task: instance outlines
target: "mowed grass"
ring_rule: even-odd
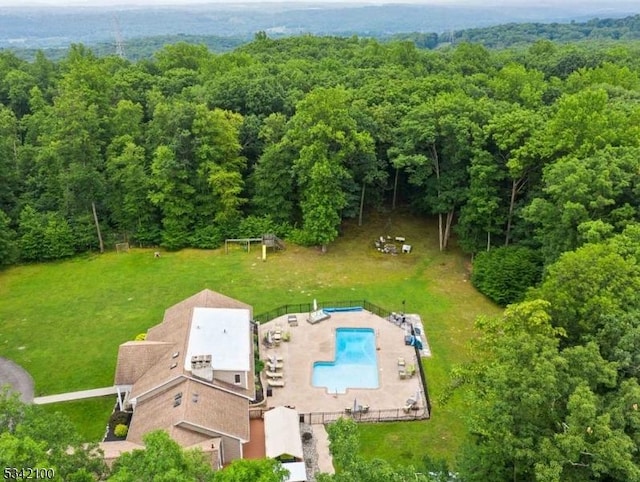
[[[112,384],[119,345],[161,321],[165,309],[206,287],[251,304],[256,314],[284,304],[322,300],[366,299],[390,310],[401,311],[404,299],[407,312],[418,313],[422,316],[433,355],[425,364],[433,407],[433,418],[428,422],[371,425],[361,426],[363,455],[384,457],[394,463],[419,463],[422,453],[451,460],[465,434],[460,415],[464,409],[455,396],[445,407],[437,402],[448,385],[451,366],[468,360],[467,342],[476,335],[472,323],[478,314],[498,314],[498,309],[475,291],[467,280],[467,262],[458,251],[440,253],[437,248],[437,227],[432,221],[408,215],[371,216],[361,228],[354,223],[345,225],[343,236],[323,255],[316,249],[290,245],[285,252],[269,254],[266,262],[261,261],[258,246],[248,253],[236,246],[226,255],[223,249],[210,251],[190,250],[163,254],[155,260],[152,250],[135,249],[126,254],[110,253],[80,257],[68,261],[14,267],[0,273],[0,355],[16,361],[31,373],[35,381],[36,396],[107,386]],[[110,410],[110,401],[98,401],[66,403],[63,410],[70,415],[88,439],[96,440],[102,436]],[[373,248],[373,239],[386,234],[393,236],[405,236],[413,248],[412,254],[393,256],[381,254]]]

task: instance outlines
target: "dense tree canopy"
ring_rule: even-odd
[[[29,63],[8,52],[0,53],[0,267],[18,261],[52,260],[123,241],[172,249],[217,247],[226,237],[257,236],[269,231],[325,249],[338,237],[343,220],[403,206],[438,219],[440,250],[457,246],[477,259],[472,278],[481,291],[508,308],[498,320],[481,320],[478,363],[459,373],[469,388],[471,438],[459,464],[463,481],[640,481],[640,389],[638,385],[640,332],[640,55],[636,43],[561,45],[544,40],[517,50],[493,51],[477,44],[461,43],[434,51],[422,50],[404,39],[383,44],[371,39],[304,36],[273,41],[263,34],[231,53],[215,54],[200,46],[180,43],[164,47],[152,59],[135,63],[113,57],[99,58],[81,44],[70,49],[64,59],[53,63],[40,54]],[[86,475],[58,448],[76,443],[54,419],[49,431],[29,423],[30,409],[18,411],[6,401],[0,443],[5,464],[39,462],[68,467],[68,474]],[[161,434],[152,434],[146,452],[128,454],[116,464],[113,480],[211,480],[198,454],[184,454]],[[332,450],[342,471],[319,480],[392,481],[415,477],[415,472],[357,458],[350,427],[340,422],[332,435]],[[238,463],[212,480],[244,480],[279,469],[263,461],[257,465]],[[90,464],[87,473],[99,476],[101,468]],[[75,454],[91,462],[92,454],[80,450]]]
[[[70,420],[58,413],[50,414],[37,405],[27,405],[20,401],[17,394],[10,392],[7,387],[0,387],[0,463],[3,468],[8,467],[18,468],[24,467],[53,469],[54,478],[50,480],[63,481],[88,482],[101,479],[108,472],[100,452],[95,444],[84,444]]]
[[[0,83],[0,225],[1,263],[52,259],[122,241],[170,248],[218,246],[224,238],[238,235],[238,225],[248,216],[269,217],[300,241],[325,247],[338,236],[343,219],[366,216],[367,211],[404,205],[439,218],[441,249],[446,249],[454,238],[465,251],[475,253],[495,246],[522,243],[541,252],[548,264],[565,251],[613,236],[640,216],[634,202],[638,195],[637,162],[640,74],[635,45],[578,47],[539,42],[524,50],[498,52],[466,43],[436,51],[419,50],[411,41],[380,42],[358,38],[302,37],[273,40],[263,35],[230,53],[216,55],[202,46],[184,43],[165,46],[150,60],[133,63],[114,57],[97,57],[83,45],[74,45],[63,59],[53,63],[40,54],[30,63],[4,52]]]
[[[509,306],[500,319],[480,320],[479,325],[483,332],[477,361],[463,373],[471,388],[469,426],[473,437],[461,458],[463,480],[584,481],[598,480],[621,481],[640,480],[640,455],[637,449],[640,438],[640,388],[638,384],[639,286],[638,258],[640,243],[638,229],[635,225],[623,233],[600,243],[587,244],[574,251],[563,254],[558,261],[550,266],[540,287],[529,292],[525,301]]]

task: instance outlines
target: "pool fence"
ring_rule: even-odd
[[[304,423],[312,425],[323,424],[334,422],[341,418],[349,418],[359,422],[371,423],[401,421],[412,421],[429,419],[429,413],[425,406],[417,410],[403,408],[374,410],[370,409],[366,411],[352,413],[346,411],[342,412],[321,412],[299,413],[299,417],[300,423]],[[249,413],[251,418],[262,418],[264,414],[269,409],[251,409]]]
[[[389,318],[392,312],[370,302],[366,300],[349,300],[345,301],[321,301],[316,303],[319,310],[323,309],[342,308],[361,308],[383,318]],[[314,309],[314,302],[307,303],[289,304],[280,306],[270,311],[254,316],[254,321],[258,323],[265,323],[278,317],[289,314],[296,313],[311,313]]]
[[[398,324],[399,316],[393,316],[395,312],[385,309],[366,300],[349,300],[345,301],[324,301],[283,305],[268,312],[262,313],[254,317],[254,331],[257,335],[257,325],[288,314],[310,313],[314,310],[314,302],[319,310],[320,309],[361,308],[389,321]],[[424,407],[422,415],[402,413],[395,413],[404,409],[378,410],[376,416],[370,415],[377,411],[357,414],[363,422],[374,422],[425,419],[429,419],[432,410],[426,375],[423,365],[420,361],[418,367],[424,395]],[[327,421],[315,422],[324,424],[336,420],[346,414],[340,413],[321,412],[317,413],[301,414],[309,417],[309,420],[315,420],[319,417],[323,420],[327,417]],[[417,346],[414,346],[417,360],[421,361],[421,353]],[[411,326],[412,336],[416,334]]]

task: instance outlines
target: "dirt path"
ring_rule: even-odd
[[[32,403],[34,396],[34,383],[32,378],[29,373],[20,366],[10,360],[0,357],[0,386],[8,384],[12,390],[20,393],[22,401],[26,403]]]

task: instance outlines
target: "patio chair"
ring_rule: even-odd
[[[282,340],[282,330],[279,324],[275,327],[273,334],[273,340],[276,345],[279,345]]]
[[[402,357],[398,357],[397,365],[400,366],[404,367],[406,364],[405,359]]]
[[[282,362],[272,363],[267,361],[266,366],[270,371],[277,371],[278,369],[282,369],[284,365]]]
[[[296,315],[288,315],[287,319],[289,326],[298,326],[298,322],[297,317]]]
[[[398,370],[398,374],[400,379],[406,379],[407,377],[407,373],[405,369],[403,368],[399,368]]]

